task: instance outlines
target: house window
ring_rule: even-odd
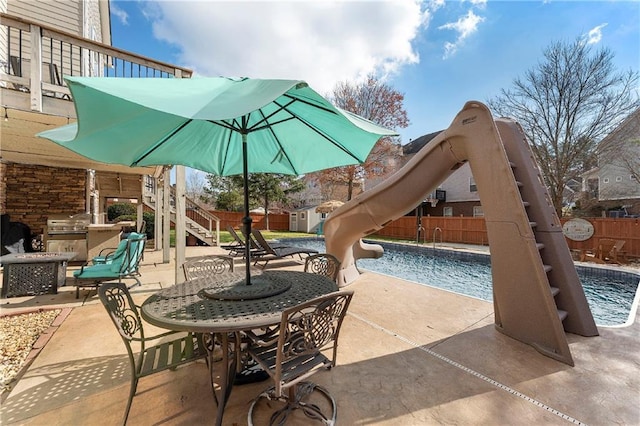
[[[609,183],[609,178],[603,178],[603,183]]]
[[[300,219],[302,220],[306,220],[306,212],[301,212],[300,215]]]
[[[443,216],[448,217],[452,217],[453,215],[453,208],[451,207],[443,207]]]
[[[622,182],[622,177],[618,176],[616,178],[616,182]]]
[[[320,218],[322,219],[320,220],[324,220],[326,219],[328,214],[326,213],[321,213]]]
[[[474,206],[473,209],[473,217],[484,217],[482,206]]]
[[[470,177],[469,180],[469,191],[472,192],[477,192],[477,188],[475,180],[473,177]]]

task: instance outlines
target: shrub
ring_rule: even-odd
[[[133,216],[135,221],[136,213],[136,208],[133,204],[127,203],[116,203],[111,205],[107,209],[107,218],[109,222],[117,222],[120,217],[127,216]],[[132,220],[130,219],[119,219],[122,220]]]

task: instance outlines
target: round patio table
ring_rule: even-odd
[[[141,316],[149,323],[159,327],[175,330],[215,334],[223,349],[221,365],[227,367],[221,369],[218,395],[214,392],[218,406],[216,424],[221,425],[225,406],[231,392],[240,355],[240,331],[272,326],[279,324],[283,310],[319,296],[339,290],[336,283],[325,276],[296,271],[266,271],[252,278],[252,285],[248,286],[244,283],[245,271],[239,271],[190,280],[162,290],[152,295],[141,306]],[[214,364],[211,351],[209,357],[209,365],[212,381],[214,378]],[[264,289],[272,296],[261,296]],[[207,351],[214,349],[208,345]],[[236,337],[228,338],[230,333]]]

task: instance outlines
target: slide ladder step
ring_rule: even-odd
[[[562,310],[558,310],[558,316],[561,322],[565,320],[568,315],[567,311]]]

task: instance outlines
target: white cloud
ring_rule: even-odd
[[[154,36],[177,46],[181,53],[180,63],[192,68],[200,75],[211,76],[223,75],[268,78],[287,78],[304,79],[321,94],[327,94],[339,81],[360,79],[373,72],[381,76],[397,72],[402,66],[420,62],[412,43],[421,27],[429,23],[429,11],[421,9],[422,3],[418,0],[368,2],[360,1],[310,1],[286,2],[276,1],[230,2],[160,1],[150,4],[151,9],[147,16],[153,20]]]
[[[128,25],[128,16],[127,12],[119,8],[115,2],[110,2],[110,6],[109,7],[111,15],[117,17],[120,22],[124,25]]]
[[[486,6],[487,2],[487,0],[470,0],[470,3],[475,6],[479,8],[483,8]]]
[[[448,23],[440,26],[438,29],[450,29],[457,32],[458,36],[455,42],[449,42],[445,43],[445,51],[444,58],[448,58],[455,53],[463,42],[467,38],[472,34],[477,31],[478,25],[486,19],[477,15],[470,9],[465,16],[461,17],[455,22]]]
[[[603,28],[608,25],[606,24],[608,23],[604,23],[592,29],[588,32],[586,37],[587,41],[587,44],[595,44],[601,41],[602,37],[602,28]]]

